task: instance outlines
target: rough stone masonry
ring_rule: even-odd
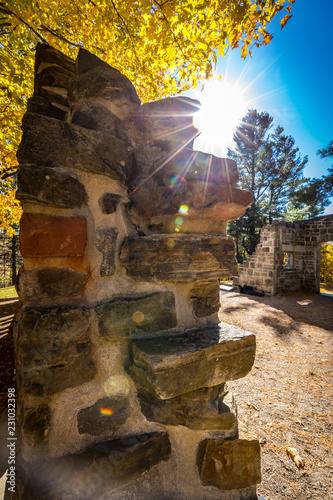
[[[19,401],[18,425],[20,429],[15,494],[7,493],[6,499],[55,499],[243,500],[256,498],[256,486],[260,481],[260,454],[258,441],[247,432],[238,430],[236,404],[226,382],[245,376],[251,370],[255,354],[255,335],[224,323],[218,324],[219,295],[218,278],[233,276],[237,270],[233,240],[226,235],[226,221],[241,216],[252,202],[252,194],[235,188],[238,176],[235,162],[194,151],[192,145],[197,132],[191,121],[199,103],[187,98],[175,97],[142,105],[131,82],[124,75],[81,48],[75,62],[48,45],[37,46],[35,69],[35,89],[22,124],[23,138],[17,155],[20,164],[17,196],[23,206],[20,234],[23,263],[19,283],[20,309],[15,326],[15,351]]]

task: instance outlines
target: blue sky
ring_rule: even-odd
[[[320,177],[327,173],[327,168],[333,164],[333,159],[324,160],[316,155],[317,150],[326,146],[333,137],[333,0],[324,0],[317,2],[306,0],[296,0],[292,9],[293,16],[282,30],[279,24],[280,18],[271,22],[269,30],[274,36],[269,45],[253,49],[253,56],[243,61],[238,50],[231,51],[226,57],[218,59],[217,73],[227,77],[230,84],[238,81],[241,86],[247,88],[245,95],[246,99],[251,101],[250,107],[269,112],[274,118],[274,125],[282,125],[287,135],[292,135],[302,157],[308,154],[309,160],[303,172],[308,177]],[[333,204],[324,212],[333,214]]]

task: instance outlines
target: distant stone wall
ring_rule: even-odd
[[[253,287],[258,291],[273,294],[304,289],[318,293],[320,289],[320,254],[321,244],[333,240],[333,215],[329,215],[302,221],[289,222],[275,221],[272,225],[264,227],[261,231],[260,242],[256,249],[255,253],[243,262],[243,266],[239,271],[239,276],[234,278],[234,287],[247,285]]]
[[[82,49],[75,62],[47,45],[39,45],[36,54],[35,91],[23,121],[23,137],[18,153],[19,167],[18,196],[24,210],[21,223],[21,251],[24,262],[19,281],[20,310],[15,326],[15,351],[19,401],[20,446],[17,461],[17,492],[7,498],[24,499],[188,499],[254,499],[260,476],[259,441],[238,431],[236,404],[225,382],[245,376],[251,368],[255,357],[255,335],[226,324],[218,325],[219,291],[217,279],[229,276],[237,270],[233,240],[226,235],[226,222],[243,214],[252,201],[252,194],[233,188],[239,178],[235,162],[192,151],[191,146],[197,131],[191,124],[197,101],[179,97],[142,105],[128,78]]]

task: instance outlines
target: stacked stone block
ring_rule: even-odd
[[[234,162],[195,152],[190,148],[197,132],[191,121],[199,103],[185,98],[175,98],[142,105],[129,79],[85,50],[80,50],[76,63],[46,44],[37,46],[35,89],[23,121],[23,138],[17,155],[20,163],[18,195],[24,211],[21,223],[21,250],[24,262],[19,281],[20,309],[15,326],[15,351],[19,396],[20,444],[15,499],[190,499],[254,499],[260,476],[259,441],[238,431],[236,404],[225,382],[246,376],[254,362],[255,335],[226,324],[218,324],[219,289],[217,280],[236,272],[234,244],[225,232],[226,220],[242,215],[253,199],[250,194],[234,188],[239,176]]]
[[[316,292],[320,291],[320,250],[321,244],[333,240],[333,214],[308,220],[292,222],[274,221],[272,225],[264,227],[261,231],[261,238],[254,254],[244,261],[242,266],[239,270],[239,276],[234,277],[234,286],[237,290],[241,284],[254,287],[258,291],[273,294],[304,289]],[[287,263],[283,262],[287,256]]]

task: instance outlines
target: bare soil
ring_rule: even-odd
[[[257,342],[257,352],[254,367],[247,377],[228,384],[235,392],[238,405],[239,420],[260,439],[262,459],[262,482],[257,491],[267,500],[297,499],[295,500],[333,500],[333,393],[332,389],[333,375],[333,296],[301,293],[291,293],[275,296],[258,297],[231,292],[221,292],[220,320],[239,326],[256,334]],[[299,469],[286,452],[286,446],[296,449],[305,465]]]
[[[256,297],[232,292],[221,292],[220,320],[237,325],[256,334],[257,338],[257,353],[253,369],[245,378],[229,383],[236,395],[240,420],[260,438],[262,458],[262,482],[257,491],[267,500],[306,500],[333,500],[333,393],[332,389],[333,369],[333,295],[317,295],[296,292],[275,296]],[[15,387],[13,352],[12,321],[18,306],[18,299],[2,299],[0,305],[0,412],[6,408],[7,392],[8,387]],[[286,446],[297,449],[304,463],[303,467],[298,468],[286,452]]]

